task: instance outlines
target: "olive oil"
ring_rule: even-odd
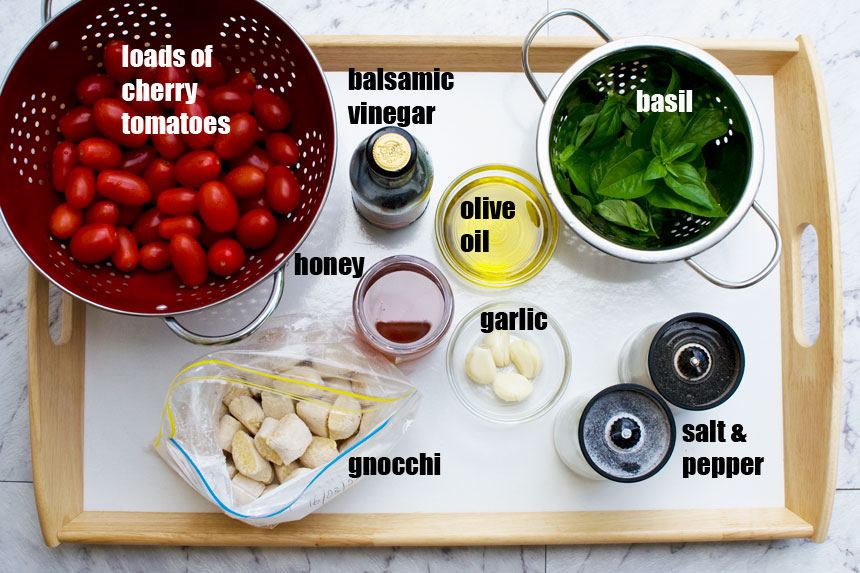
[[[544,225],[532,191],[517,180],[502,176],[487,176],[472,181],[463,187],[453,199],[444,215],[444,226],[446,230],[448,244],[452,246],[453,255],[463,267],[488,280],[493,280],[520,273],[533,263],[536,254],[541,246]],[[495,210],[491,208],[480,208],[489,205],[496,206]]]

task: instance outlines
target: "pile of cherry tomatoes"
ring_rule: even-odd
[[[245,263],[245,249],[261,249],[274,241],[278,228],[276,217],[295,211],[301,198],[301,187],[291,168],[299,161],[299,148],[291,136],[284,132],[293,117],[288,103],[269,89],[258,87],[253,74],[243,71],[229,79],[221,63],[214,56],[210,67],[123,68],[121,64],[122,41],[114,40],[105,45],[104,74],[90,74],[79,81],[75,93],[81,105],[68,111],[58,122],[63,139],[53,151],[52,186],[66,198],[51,214],[49,223],[50,231],[57,239],[71,239],[69,246],[73,259],[88,265],[110,260],[118,270],[128,273],[139,267],[151,272],[174,268],[183,284],[192,287],[206,283],[209,271],[223,278],[237,273]],[[159,135],[123,133],[122,115],[167,115],[171,113],[192,116],[230,116],[230,133]],[[196,100],[189,105],[183,96],[179,101],[124,101],[120,96],[121,85],[139,77],[146,83],[199,82]]]

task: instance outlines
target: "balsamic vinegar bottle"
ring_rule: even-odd
[[[382,228],[395,229],[409,225],[423,214],[427,206],[433,179],[433,168],[430,158],[422,144],[406,131],[398,127],[390,126],[379,129],[359,144],[353,155],[350,166],[350,177],[354,205],[359,214],[369,222]]]

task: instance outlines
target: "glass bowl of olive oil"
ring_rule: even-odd
[[[504,165],[484,165],[472,169],[457,177],[447,188],[438,206],[435,220],[436,240],[443,257],[459,276],[471,283],[486,287],[503,288],[520,284],[534,277],[543,269],[555,250],[558,238],[558,218],[543,188],[536,178],[515,167]]]

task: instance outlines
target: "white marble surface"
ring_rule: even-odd
[[[857,569],[860,540],[856,518],[860,505],[860,458],[856,451],[860,426],[860,397],[854,397],[854,388],[860,388],[860,234],[859,164],[855,158],[860,145],[860,54],[855,40],[860,29],[860,5],[846,0],[717,0],[695,3],[684,0],[655,0],[651,2],[582,0],[577,2],[465,0],[363,0],[359,2],[293,2],[278,0],[269,2],[304,34],[390,33],[409,34],[484,34],[523,35],[543,12],[563,6],[578,7],[593,16],[613,35],[655,34],[680,37],[791,38],[804,32],[813,38],[822,67],[830,113],[840,205],[845,313],[844,320],[843,421],[837,497],[827,543],[819,545],[800,540],[752,543],[638,545],[577,547],[370,549],[233,549],[66,546],[49,551],[42,543],[33,500],[26,390],[25,262],[4,231],[0,232],[0,361],[3,365],[0,396],[0,484],[0,570],[147,570],[154,569],[233,570],[237,569],[319,571],[338,570],[527,571],[656,570],[709,571],[729,568],[791,571]],[[39,6],[33,1],[0,0],[0,72],[5,73],[19,49],[38,28]],[[548,34],[587,34],[583,24],[560,22],[549,25]],[[814,279],[814,268],[808,264],[807,282]]]

